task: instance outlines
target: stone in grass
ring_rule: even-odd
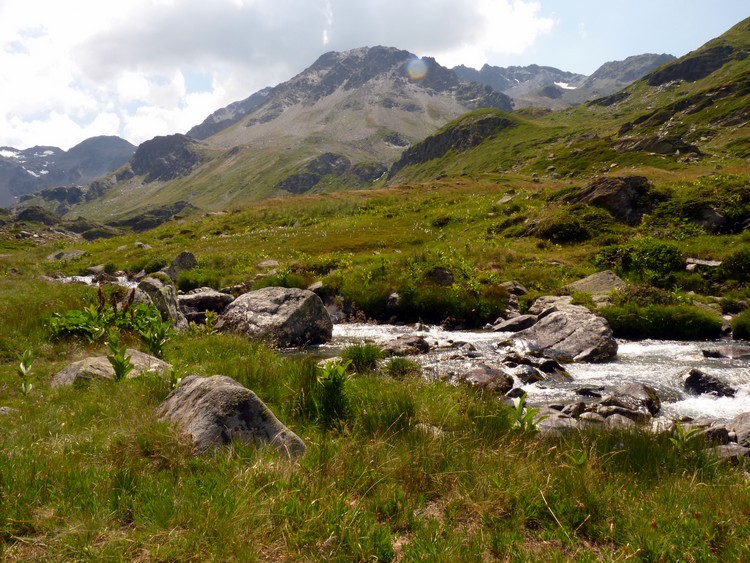
[[[320,297],[310,291],[294,288],[268,287],[241,295],[226,308],[216,325],[217,330],[221,331],[241,334],[249,338],[266,340],[279,347],[287,347],[322,344],[331,339],[333,326],[331,318]]]
[[[53,375],[50,383],[51,387],[58,387],[78,385],[84,385],[94,380],[114,380],[115,376],[114,369],[105,355],[87,358],[72,363]],[[151,372],[162,375],[169,371],[172,366],[166,362],[137,350],[128,348],[125,354],[131,357],[130,361],[134,367],[126,378],[133,378]]]
[[[266,405],[250,390],[231,378],[224,376],[200,377],[194,375],[184,378],[157,409],[157,416],[177,425],[183,434],[190,438],[196,453],[202,453],[218,446],[229,444],[233,440],[260,445],[269,444],[292,459],[300,458],[306,452],[306,446],[300,438],[279,421]]]

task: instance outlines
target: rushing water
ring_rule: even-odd
[[[645,383],[655,388],[662,401],[661,417],[676,418],[681,416],[708,417],[726,421],[740,413],[750,411],[750,360],[704,358],[702,349],[716,347],[717,342],[646,341],[619,341],[618,355],[612,361],[598,364],[577,363],[564,365],[572,376],[572,381],[562,383],[542,382],[523,386],[531,403],[572,402],[581,398],[574,392],[581,387],[610,389],[624,383]],[[422,366],[426,377],[448,380],[480,363],[499,363],[504,354],[514,350],[508,341],[512,334],[483,331],[446,331],[434,326],[407,326],[356,324],[339,324],[334,326],[333,341],[321,350],[332,355],[347,345],[368,342],[384,344],[402,335],[416,334],[424,337],[434,349],[428,354],[414,357]],[[684,374],[692,368],[697,368],[720,379],[738,390],[735,398],[691,395],[685,392],[682,383]],[[475,350],[467,354],[458,350],[462,343],[470,343]]]

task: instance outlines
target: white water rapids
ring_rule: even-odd
[[[726,421],[741,413],[750,411],[750,360],[704,358],[702,349],[715,347],[728,342],[683,342],[646,340],[642,341],[620,341],[617,357],[609,362],[596,364],[577,363],[563,365],[573,377],[571,381],[563,383],[541,382],[522,386],[531,404],[572,402],[582,399],[574,392],[580,388],[602,388],[606,391],[624,383],[643,383],[655,388],[662,402],[661,416],[674,419],[684,416],[696,418],[706,417]],[[448,380],[479,364],[498,365],[505,354],[514,350],[505,343],[513,334],[482,331],[448,331],[432,326],[405,326],[362,324],[338,324],[334,326],[332,343],[321,347],[321,352],[332,355],[348,345],[365,343],[384,344],[402,335],[422,335],[434,349],[429,354],[411,358],[421,364],[427,378]],[[734,398],[689,394],[683,388],[683,376],[692,368],[697,368],[706,373],[717,377],[738,390]],[[471,343],[476,351],[467,353],[458,351],[455,343]]]

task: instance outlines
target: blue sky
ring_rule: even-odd
[[[120,135],[136,145],[157,135],[185,132],[215,110],[290,78],[314,62],[323,52],[378,45],[398,47],[422,56],[432,56],[447,67],[463,64],[477,68],[485,64],[501,66],[538,64],[589,75],[605,62],[648,52],[684,55],[750,15],[750,0],[231,0],[0,0],[0,142],[0,146],[26,148],[37,145],[52,145],[66,149],[94,135]]]

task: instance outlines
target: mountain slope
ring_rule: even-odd
[[[540,116],[527,112],[531,120],[516,120],[517,126],[487,129],[481,142],[475,137],[471,147],[463,152],[449,146],[441,151],[429,151],[424,147],[435,146],[438,135],[430,137],[403,154],[430,154],[430,160],[414,159],[396,164],[389,180],[390,184],[427,180],[436,176],[491,175],[510,173],[562,181],[579,177],[591,177],[622,168],[671,171],[696,177],[714,169],[716,165],[742,167],[750,154],[750,137],[747,126],[750,117],[750,18],[741,22],[720,37],[679,59],[661,66],[621,91],[568,110]],[[476,112],[462,117],[441,129],[440,136],[459,135],[469,122],[487,114]]]
[[[511,99],[485,85],[462,81],[451,71],[439,65],[432,59],[418,59],[407,51],[384,47],[357,49],[343,53],[326,53],[307,69],[288,81],[216,112],[200,125],[190,130],[195,139],[190,152],[196,156],[178,175],[166,178],[131,163],[128,170],[97,184],[104,197],[89,198],[74,208],[71,213],[113,219],[136,214],[155,206],[169,205],[184,199],[205,210],[221,209],[272,196],[347,189],[367,186],[383,175],[405,147],[424,138],[452,119],[472,109],[488,107],[512,110]],[[184,146],[177,135],[148,149],[153,163],[168,161],[175,165],[183,157],[169,153],[171,147],[180,152]]]
[[[134,153],[135,146],[121,138],[113,136],[101,136],[88,139],[66,151],[53,147],[41,146],[23,150],[0,146],[0,206],[16,203],[21,197],[48,187],[85,184],[118,168],[126,163]]]

